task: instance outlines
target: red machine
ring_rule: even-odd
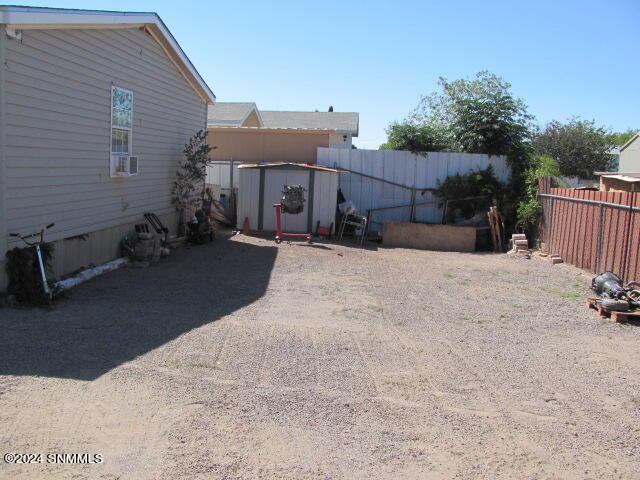
[[[291,233],[287,233],[282,231],[282,222],[281,218],[282,212],[282,205],[279,203],[273,205],[275,209],[276,222],[276,226],[277,230],[275,239],[276,243],[281,243],[283,238],[306,239],[308,243],[312,242],[310,233],[301,234]]]

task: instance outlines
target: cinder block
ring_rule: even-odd
[[[515,240],[515,242],[516,248],[521,247],[528,248],[528,241],[526,240]]]
[[[552,257],[551,259],[551,263],[554,264],[556,264],[563,263],[563,260],[559,257]]]
[[[514,242],[518,240],[526,240],[526,235],[524,234],[513,234],[512,237],[512,239]]]

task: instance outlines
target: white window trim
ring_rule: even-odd
[[[109,147],[110,155],[122,154],[124,152],[112,152],[113,138],[113,129],[116,128],[120,130],[124,130],[128,131],[129,136],[128,149],[127,155],[132,155],[133,149],[133,136],[134,114],[134,96],[133,92],[127,89],[113,85],[111,87],[110,112],[110,138]],[[117,89],[127,93],[131,95],[132,104],[131,121],[131,127],[127,129],[119,126],[114,127],[113,122],[113,103],[114,91]]]

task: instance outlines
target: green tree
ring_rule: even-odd
[[[185,158],[180,164],[172,187],[171,196],[171,200],[176,209],[179,214],[179,230],[181,230],[184,223],[184,213],[188,206],[193,205],[198,205],[204,197],[204,181],[206,177],[206,168],[210,161],[209,154],[212,149],[212,147],[206,143],[206,131],[200,130],[190,138],[183,151]]]
[[[511,85],[500,77],[487,71],[480,71],[473,80],[459,79],[451,81],[441,77],[439,81],[440,90],[429,95],[422,97],[417,107],[410,115],[408,121],[420,125],[425,125],[442,134],[446,141],[448,150],[474,153],[499,154],[507,155],[514,164],[523,163],[525,150],[532,131],[533,116],[529,114],[524,101],[514,96],[511,91]]]
[[[593,178],[595,171],[607,171],[611,164],[611,156],[608,152],[611,147],[610,138],[611,132],[605,128],[597,126],[594,120],[584,120],[573,118],[564,123],[557,121],[551,121],[539,132],[534,137],[533,146],[536,154],[551,157],[558,163],[561,174],[567,176],[577,176],[583,178]]]
[[[629,129],[624,132],[614,132],[608,135],[607,136],[607,141],[610,145],[615,146],[621,146],[628,142],[639,130],[637,129]]]
[[[411,123],[403,123],[393,122],[387,129],[388,141],[380,147],[381,149],[402,150],[407,150],[415,153],[445,150],[448,146],[446,136],[443,131],[434,128],[428,125],[419,125]]]

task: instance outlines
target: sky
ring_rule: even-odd
[[[576,115],[617,131],[640,127],[640,0],[581,1],[565,0],[543,0],[341,1],[197,1],[58,1],[42,2],[29,0],[28,5],[53,7],[157,12],[220,101],[254,101],[262,110],[327,110],[331,104],[336,111],[354,111],[360,113],[360,135],[353,143],[360,148],[376,148],[386,140],[385,130],[390,122],[403,120],[416,106],[421,96],[436,91],[438,78],[472,78],[477,71],[488,70],[511,82],[513,94],[523,99],[540,125],[555,119],[563,121]]]

